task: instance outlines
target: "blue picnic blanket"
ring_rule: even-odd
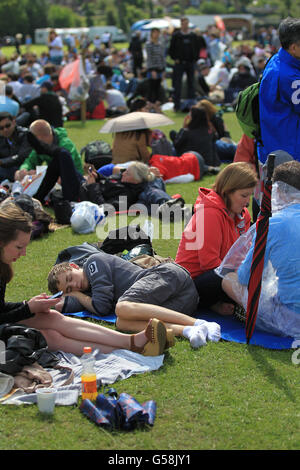
[[[221,327],[221,338],[224,340],[244,344],[246,344],[245,325],[237,319],[231,316],[223,316],[211,311],[198,311],[193,317],[204,319],[202,320],[217,322]],[[287,337],[283,337],[261,331],[256,329],[254,332],[249,344],[251,345],[260,346],[269,349],[282,350],[291,348],[295,338]],[[86,311],[80,311],[82,312],[70,313],[64,315],[72,315],[81,318],[91,318],[98,320],[105,321],[109,323],[115,323],[116,319],[116,315],[114,314],[103,316],[96,315]]]

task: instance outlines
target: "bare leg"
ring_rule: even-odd
[[[139,332],[146,328],[147,324],[147,321],[141,321],[129,320],[121,318],[117,318],[116,326],[120,331],[124,331]],[[183,330],[185,326],[183,325],[178,325],[165,322],[164,323],[166,327],[166,328],[174,330],[173,331],[175,336],[183,336]]]
[[[185,326],[193,326],[196,320],[195,318],[189,316],[160,306],[149,304],[145,304],[126,301],[118,302],[116,306],[117,324],[118,328],[124,331],[140,331],[151,318],[157,318],[165,323],[166,327],[172,328],[176,336],[182,336],[182,331]]]
[[[43,313],[37,314],[32,318],[20,322],[21,324],[38,329],[44,334],[50,350],[56,350],[60,349],[66,352],[70,352],[74,354],[81,354],[84,346],[91,346],[99,349],[104,353],[110,352],[116,349],[130,349],[131,335],[121,333],[109,328],[82,320],[64,316],[64,315],[52,309],[50,314]],[[135,337],[135,345],[139,347],[144,345],[147,341],[147,339],[143,331]]]

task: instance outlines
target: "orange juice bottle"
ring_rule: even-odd
[[[95,401],[98,395],[97,390],[97,382],[96,373],[94,367],[95,360],[92,355],[92,347],[84,347],[83,352],[83,356],[81,357],[82,367],[81,379],[82,387],[82,399],[88,399],[92,401]]]

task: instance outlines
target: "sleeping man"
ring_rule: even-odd
[[[51,270],[48,276],[48,287],[51,292],[55,293],[61,290],[66,294],[66,298],[75,297],[86,310],[101,315],[107,315],[115,312],[117,317],[117,328],[122,331],[141,331],[151,318],[158,318],[165,323],[171,336],[183,336],[189,339],[193,347],[198,347],[206,343],[206,339],[216,341],[220,339],[220,326],[214,323],[196,319],[192,317],[196,310],[198,303],[198,294],[189,273],[183,268],[173,262],[167,262],[145,269],[120,257],[103,252],[99,252],[88,257],[81,268],[77,264],[65,262],[55,265]]]

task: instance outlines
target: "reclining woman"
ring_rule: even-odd
[[[113,205],[117,210],[119,207],[119,196],[127,196],[127,208],[136,203],[141,203],[145,205],[149,213],[151,212],[151,205],[156,204],[159,206],[157,210],[158,214],[163,211],[165,206],[169,206],[178,205],[181,209],[184,204],[184,200],[180,198],[173,199],[167,194],[164,181],[160,176],[159,171],[154,167],[150,167],[144,163],[135,161],[131,161],[124,164],[116,165],[112,163],[98,169],[97,171],[91,168],[81,191],[81,199],[87,198],[90,201],[99,205],[106,203]]]
[[[0,210],[0,324],[7,323],[19,323],[38,330],[44,335],[50,351],[60,350],[81,356],[84,346],[90,346],[95,349],[99,349],[103,353],[108,353],[116,349],[127,349],[150,356],[162,354],[166,344],[166,329],[163,323],[155,319],[149,321],[146,329],[135,335],[124,334],[105,327],[77,319],[66,317],[54,309],[60,299],[52,299],[44,293],[36,296],[27,301],[15,303],[5,301],[6,284],[12,280],[13,276],[12,263],[22,256],[26,256],[26,248],[30,241],[32,225],[30,216],[13,203]]]
[[[234,303],[225,293],[222,289],[222,278],[215,273],[215,268],[217,268],[237,238],[249,229],[251,220],[247,207],[257,182],[257,177],[255,172],[247,162],[231,163],[218,174],[213,189],[199,187],[199,194],[194,207],[195,211],[184,231],[178,249],[175,261],[187,269],[191,274],[200,297],[200,305],[204,308],[209,308],[224,315],[233,313]]]

